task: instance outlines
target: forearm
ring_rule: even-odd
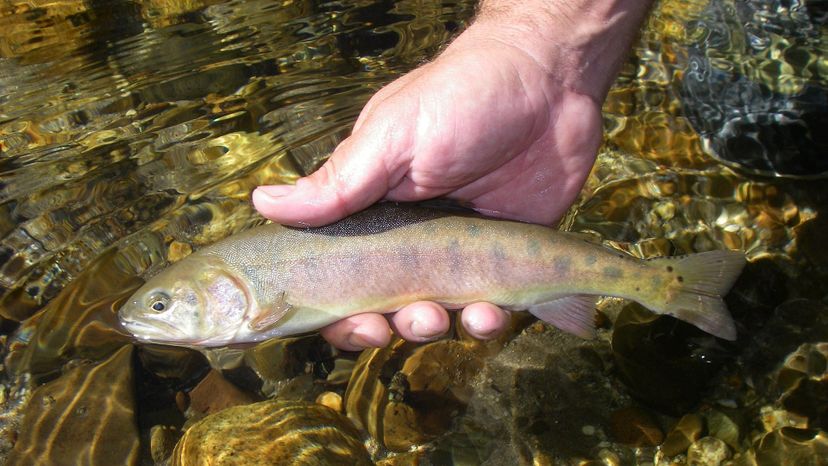
[[[601,103],[615,78],[649,10],[652,0],[482,0],[477,18],[467,32],[471,40],[497,40],[514,46],[544,67],[552,78],[558,80],[565,86],[592,97]]]

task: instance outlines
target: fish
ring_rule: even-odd
[[[595,301],[604,295],[634,300],[655,313],[673,316],[722,339],[735,340],[737,330],[722,298],[731,288],[747,261],[744,252],[722,250],[643,260],[570,233],[546,226],[384,202],[325,227],[305,228],[268,224],[248,229],[190,254],[147,280],[117,311],[121,325],[140,342],[204,348],[246,344],[311,332],[352,315],[369,312],[389,313],[415,301],[435,301],[449,309],[459,309],[474,302],[487,301],[511,311],[527,310],[536,317],[564,331],[587,338],[595,334]]]

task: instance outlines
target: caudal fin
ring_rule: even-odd
[[[736,340],[736,328],[722,298],[731,288],[741,272],[746,262],[745,254],[739,252],[724,250],[717,250],[675,258],[667,258],[653,259],[659,266],[663,266],[674,275],[675,281],[668,287],[666,303],[657,312],[673,316],[689,323],[715,336],[729,340]]]

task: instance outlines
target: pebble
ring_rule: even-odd
[[[215,413],[230,407],[251,403],[255,401],[254,397],[238,388],[222,376],[221,373],[215,370],[211,370],[198,384],[189,394],[189,410],[201,414],[208,414]]]
[[[168,460],[181,433],[174,426],[155,425],[150,430],[150,454],[152,459],[156,464],[160,464]]]
[[[671,457],[686,452],[690,445],[699,439],[703,426],[703,421],[700,416],[693,414],[687,414],[681,418],[673,429],[669,432],[661,446],[661,451],[667,456]]]
[[[740,431],[739,427],[730,416],[717,410],[713,410],[706,414],[708,433],[712,436],[724,441],[730,448],[738,449],[740,445]]]
[[[332,392],[322,392],[316,399],[316,403],[327,407],[339,413],[341,413],[343,409],[342,398],[338,393]]]
[[[648,446],[650,447],[660,445],[664,439],[664,435],[654,418],[647,412],[639,408],[633,407],[626,407],[618,410],[612,413],[610,420],[611,427],[613,435],[619,442],[634,446],[644,447]]]
[[[175,240],[170,243],[169,247],[168,258],[170,262],[176,262],[186,257],[191,254],[193,250],[191,245],[187,243]]]
[[[702,438],[689,447],[687,455],[687,466],[718,466],[731,457],[731,450],[723,440],[713,437],[708,436]]]

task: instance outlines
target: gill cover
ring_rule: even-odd
[[[220,258],[210,255],[194,255],[168,268],[149,280],[118,313],[124,327],[140,339],[157,341],[162,343],[195,344],[208,340],[220,342],[231,342],[247,317],[249,310],[255,306],[254,296],[243,278]]]

